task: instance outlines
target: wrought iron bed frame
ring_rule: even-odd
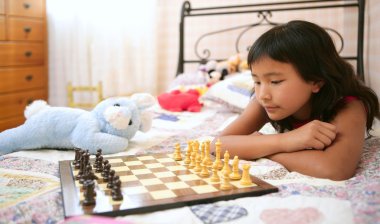
[[[207,36],[226,32],[228,31],[242,29],[242,31],[237,36],[235,44],[236,53],[239,53],[239,42],[244,33],[253,28],[262,25],[270,25],[274,26],[279,24],[270,21],[269,19],[274,12],[287,11],[310,10],[334,8],[351,7],[357,8],[358,19],[357,42],[357,46],[356,55],[350,56],[343,56],[341,57],[347,60],[355,60],[356,64],[357,74],[362,81],[364,81],[363,43],[364,31],[364,22],[365,0],[306,0],[302,1],[297,1],[265,3],[242,5],[236,5],[213,7],[193,8],[188,0],[182,4],[179,31],[180,35],[179,44],[179,53],[177,71],[176,76],[184,72],[184,65],[191,63],[204,63],[205,61],[212,60],[221,61],[226,59],[210,58],[211,53],[209,49],[203,49],[203,57],[199,52],[199,43]],[[195,43],[194,50],[197,59],[186,59],[184,46],[185,42],[185,20],[189,19],[189,17],[214,16],[232,14],[241,14],[256,13],[260,19],[259,22],[227,28],[206,33],[200,36]],[[341,48],[337,51],[341,52],[344,47],[344,41],[342,35],[334,29],[326,28],[325,29],[336,34],[339,38],[341,42]]]

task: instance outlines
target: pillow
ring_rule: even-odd
[[[251,98],[253,90],[253,80],[250,71],[245,71],[247,72],[232,74],[228,75],[225,80],[218,82],[211,86],[207,92],[200,98],[200,101],[212,101],[221,104],[230,110],[234,111],[239,113],[243,111],[249,102]]]

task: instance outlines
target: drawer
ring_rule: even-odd
[[[7,21],[8,40],[19,40],[23,41],[24,40],[37,41],[41,41],[45,39],[44,24],[45,23],[41,20],[22,18],[9,17]]]
[[[0,14],[0,40],[5,40],[5,16],[1,16]]]
[[[26,119],[25,118],[24,116],[16,116],[18,117],[13,117],[5,119],[0,119],[0,132],[4,131],[4,130],[16,127],[24,123]]]
[[[42,43],[7,43],[1,44],[0,42],[0,66],[22,65],[43,64],[44,62],[44,47]]]
[[[4,0],[0,0],[0,14],[5,14],[5,9]]]
[[[46,71],[45,67],[37,67],[13,68],[0,68],[0,93],[3,93],[24,90],[33,89],[47,87],[47,78]]]
[[[14,117],[23,116],[24,111],[25,107],[33,101],[38,99],[42,99],[46,100],[47,96],[47,90],[45,89],[38,89],[40,90],[36,90],[20,92],[8,94],[4,94],[0,95],[0,108],[1,106],[0,115],[0,119],[6,119]]]
[[[10,15],[22,16],[31,17],[36,17],[40,18],[44,17],[45,7],[43,0],[8,0],[7,3],[7,13]]]

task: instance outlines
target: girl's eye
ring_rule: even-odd
[[[282,80],[277,80],[275,81],[271,81],[272,84],[279,84],[284,81]]]
[[[254,85],[259,85],[262,84],[258,81],[254,81]]]
[[[120,104],[117,103],[112,106],[119,107],[120,107]]]

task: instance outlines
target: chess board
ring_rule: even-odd
[[[96,182],[96,204],[91,206],[86,206],[82,205],[83,197],[83,191],[75,177],[77,173],[70,161],[60,161],[59,165],[60,169],[61,185],[64,204],[65,217],[86,214],[96,214],[110,216],[116,216],[157,211],[172,208],[231,199],[249,196],[257,196],[278,191],[277,188],[261,180],[254,176],[250,176],[253,184],[249,186],[243,186],[237,181],[231,181],[232,189],[223,191],[219,189],[220,183],[214,183],[210,181],[210,177],[206,178],[202,177],[193,170],[188,168],[183,161],[176,161],[172,158],[172,154],[151,154],[142,156],[127,156],[104,158],[108,159],[113,169],[120,178],[122,185],[123,200],[119,201],[113,201],[111,195],[111,190],[107,188],[99,173],[95,173],[99,178]]]

